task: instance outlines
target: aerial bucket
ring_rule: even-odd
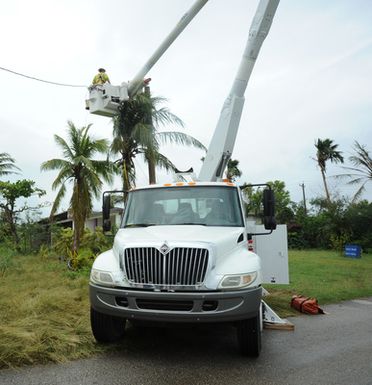
[[[87,108],[93,114],[109,117],[113,117],[118,114],[118,110],[121,102],[129,99],[128,92],[128,84],[123,82],[120,86],[116,86],[106,83],[102,85],[97,85],[89,87],[89,98],[86,102]]]

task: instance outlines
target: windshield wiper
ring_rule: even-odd
[[[129,224],[124,226],[124,228],[139,227],[146,227],[158,225],[155,223],[135,223],[133,224]]]
[[[184,222],[182,223],[173,223],[176,225],[199,225],[206,226],[206,223],[196,222]]]

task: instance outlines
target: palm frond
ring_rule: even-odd
[[[351,179],[346,184],[352,185],[356,185],[361,184],[357,191],[354,195],[352,202],[354,203],[360,198],[362,194],[365,190],[366,183],[372,181],[372,160],[366,147],[362,145],[355,141],[354,146],[355,155],[350,156],[349,159],[354,167],[347,166],[342,168],[350,172],[347,173],[334,176],[339,179],[344,179],[346,178]]]
[[[157,129],[160,125],[171,124],[175,124],[183,126],[182,120],[166,108],[160,105],[166,101],[166,98],[152,96],[147,92],[137,94],[134,98],[122,103],[119,109],[120,113],[114,120],[113,136],[114,138],[110,147],[110,152],[116,156],[120,154],[121,159],[115,161],[116,170],[120,164],[120,171],[123,181],[123,185],[135,182],[135,170],[134,159],[138,153],[143,154],[146,162],[149,163],[149,169],[154,170],[153,166],[157,165],[168,170],[174,169],[174,164],[163,155],[159,154],[160,143],[173,143],[197,147],[205,150],[204,146],[194,138],[183,133],[171,132],[158,135]]]
[[[55,214],[59,207],[63,198],[64,198],[66,192],[66,188],[65,184],[62,184],[60,189],[58,192],[51,209],[50,218],[52,218]]]
[[[101,176],[104,181],[111,184],[113,181],[113,174],[114,172],[113,167],[113,163],[107,160],[103,161],[97,160],[93,160],[92,162],[94,170],[96,170],[97,174]]]
[[[167,157],[160,153],[157,153],[156,164],[160,169],[163,169],[169,172],[170,171],[175,171],[176,169],[176,167]]]
[[[18,174],[15,170],[21,171],[20,170],[20,168],[15,165],[15,159],[10,156],[9,154],[4,152],[5,153],[0,153],[0,176],[5,175],[14,174]]]
[[[41,171],[45,171],[56,170],[62,169],[71,168],[71,163],[63,159],[52,159],[42,163],[40,167]]]
[[[60,186],[66,183],[69,179],[73,179],[74,178],[74,174],[72,169],[70,168],[63,168],[57,176],[56,178],[52,184],[52,190],[55,190]]]
[[[165,132],[167,131],[162,131],[164,132],[157,132],[156,134],[156,138],[163,144],[175,144],[187,146],[192,146],[196,148],[201,149],[206,151],[206,147],[199,141],[195,138],[187,134],[181,132],[171,131]]]
[[[174,114],[170,112],[168,108],[162,108],[158,110],[157,110],[153,117],[154,124],[157,126],[161,125],[174,124],[178,125],[179,126],[184,127],[184,122],[178,117]]]
[[[156,141],[154,141],[154,137],[155,133],[153,127],[147,124],[141,123],[139,123],[135,125],[133,132],[133,136],[136,142],[139,146],[139,147],[146,148],[151,148],[156,149],[157,145]]]

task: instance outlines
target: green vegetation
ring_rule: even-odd
[[[297,249],[308,249],[312,248],[331,249],[341,252],[345,244],[350,243],[355,243],[361,245],[365,253],[372,251],[372,228],[371,224],[372,212],[372,203],[365,200],[355,203],[349,203],[343,199],[335,200],[329,204],[327,200],[318,198],[312,201],[313,206],[311,212],[305,213],[302,207],[297,207],[294,218],[287,223],[288,229],[288,243],[290,248]]]
[[[113,139],[111,146],[111,154],[118,158],[114,162],[121,177],[122,181],[123,190],[126,191],[135,186],[136,176],[136,170],[134,160],[137,155],[141,154],[148,166],[149,180],[149,184],[156,184],[156,178],[155,169],[158,167],[169,171],[173,171],[177,168],[167,157],[160,152],[160,144],[174,144],[190,146],[205,150],[203,144],[191,136],[181,132],[173,131],[167,131],[159,132],[157,127],[169,124],[174,124],[183,126],[183,121],[164,107],[159,107],[167,100],[161,97],[152,97],[149,90],[146,86],[145,92],[138,93],[134,98],[122,102],[119,115],[114,118]]]
[[[15,159],[11,157],[8,153],[0,153],[0,176],[3,176],[16,173],[20,170],[15,164]]]
[[[372,296],[372,254],[363,254],[361,259],[346,258],[339,253],[333,251],[315,250],[291,250],[289,253],[289,267],[290,285],[264,285],[271,295],[266,298],[268,304],[274,308],[281,316],[285,317],[299,314],[288,306],[292,295],[299,294],[309,297],[316,297],[321,305],[331,303],[336,303],[340,301],[369,296]]]
[[[20,241],[16,221],[19,214],[26,211],[37,209],[38,207],[31,208],[26,204],[20,207],[16,208],[16,201],[22,198],[28,198],[33,195],[37,195],[39,198],[45,194],[45,191],[34,186],[35,182],[31,180],[22,179],[24,180],[18,180],[14,183],[0,181],[0,197],[2,198],[0,201],[0,211],[3,224],[2,225],[4,232],[11,237],[14,245],[20,251],[19,243]]]
[[[9,269],[13,267],[14,263],[13,259],[14,255],[14,252],[9,248],[4,245],[0,247],[0,280],[6,274]]]
[[[242,176],[242,172],[239,168],[239,161],[237,160],[229,159],[227,164],[226,171],[226,178],[231,181],[235,183],[236,179],[241,177]]]
[[[331,203],[331,197],[327,183],[326,176],[326,162],[329,161],[333,163],[339,163],[337,162],[343,163],[344,159],[340,151],[337,150],[338,145],[333,143],[333,140],[327,139],[322,140],[318,138],[315,144],[316,150],[317,148],[316,159],[317,163],[320,169],[326,194],[327,203]]]
[[[78,129],[70,120],[68,123],[68,142],[58,135],[54,135],[55,141],[63,153],[64,159],[52,159],[45,162],[41,165],[41,171],[56,170],[60,170],[52,185],[53,190],[59,188],[58,192],[52,207],[51,214],[52,217],[60,206],[62,200],[66,194],[66,187],[67,183],[72,184],[73,190],[70,202],[74,225],[74,245],[73,249],[76,253],[80,246],[80,242],[83,235],[86,219],[91,212],[93,207],[93,198],[100,198],[103,181],[110,183],[112,182],[112,166],[108,159],[104,160],[98,160],[94,159],[97,154],[102,154],[106,155],[109,147],[109,143],[107,139],[94,139],[89,134],[90,125]]]
[[[351,167],[342,167],[349,172],[346,174],[336,176],[349,178],[348,184],[353,185],[360,185],[358,189],[353,198],[353,202],[357,201],[365,190],[366,184],[372,180],[372,159],[369,152],[365,146],[355,141],[354,146],[354,155],[350,156],[349,159],[353,166]]]
[[[277,223],[287,223],[294,219],[296,210],[291,209],[291,203],[290,194],[285,188],[285,182],[276,180],[267,182],[270,186],[274,192],[275,196],[275,214]],[[259,188],[257,189],[246,183],[243,187],[242,191],[247,201],[246,206],[246,216],[252,215],[256,218],[262,218],[263,212],[263,189]]]
[[[44,254],[40,256],[17,256],[0,248],[0,368],[30,364],[52,362],[61,362],[90,356],[111,348],[97,345],[91,333],[89,319],[88,282],[88,270],[84,269],[79,272],[68,271],[65,264]],[[316,297],[321,305],[359,297],[372,296],[372,255],[363,255],[361,259],[350,259],[331,251],[316,251],[291,251],[289,259],[290,271],[290,285],[265,285],[271,295],[265,299],[280,315],[285,317],[298,314],[289,305],[292,294]]]
[[[267,182],[273,190],[275,195],[275,210],[277,223],[287,225],[288,233],[288,246],[292,249],[331,249],[340,253],[346,243],[355,243],[360,245],[365,253],[372,252],[372,203],[365,200],[354,202],[344,198],[336,199],[330,202],[325,198],[318,197],[311,200],[307,208],[301,203],[295,203],[291,201],[289,191],[286,190],[284,182],[276,180]],[[262,205],[263,193],[263,188],[254,189],[250,184],[245,184],[242,189],[245,199],[246,216],[263,219],[263,209]]]
[[[85,228],[82,236],[79,251],[75,251],[73,247],[74,239],[74,231],[70,228],[61,229],[53,236],[57,239],[53,246],[52,250],[60,259],[69,261],[70,265],[69,265],[72,270],[80,270],[84,269],[89,271],[97,255],[111,248],[113,237],[105,236],[101,227],[96,227],[95,232]],[[47,254],[48,250],[44,245],[43,250],[39,250],[39,254]]]
[[[6,266],[0,278],[0,368],[30,364],[52,362],[62,362],[68,360],[86,357],[101,350],[94,342],[90,332],[89,319],[88,286],[88,276],[67,271],[65,264],[36,256],[8,257],[1,253],[0,265]]]

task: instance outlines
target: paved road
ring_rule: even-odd
[[[331,314],[320,316],[301,316],[291,320],[295,325],[295,332],[265,330],[263,337],[263,351],[259,359],[253,360],[240,357],[237,352],[234,328],[220,326],[217,330],[204,327],[196,327],[184,329],[131,328],[121,350],[116,354],[104,355],[60,365],[50,365],[0,371],[0,385],[37,385],[41,384],[70,385],[89,385],[98,384],[111,385],[126,384],[133,385],[142,384],[171,385],[220,384],[239,385],[256,384],[275,385],[288,384],[305,385],[309,384],[362,385],[372,385],[372,298],[352,301],[324,307]]]

